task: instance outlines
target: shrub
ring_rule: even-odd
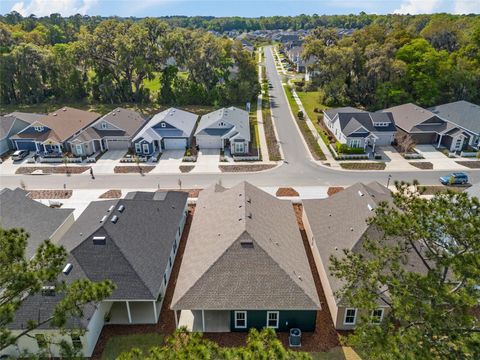
[[[299,119],[303,119],[304,117],[303,111],[301,110],[299,110],[297,114],[297,116]]]
[[[342,154],[364,154],[364,149],[362,148],[352,148],[347,145],[348,144],[343,144],[337,141],[335,144],[335,146],[337,153]]]
[[[320,109],[317,107],[315,107],[313,111],[316,113],[320,113]]]

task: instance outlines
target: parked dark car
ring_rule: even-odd
[[[19,161],[24,159],[29,153],[29,151],[27,150],[18,150],[13,153],[12,158],[13,161]]]
[[[460,172],[456,173],[453,173],[443,176],[440,177],[440,182],[445,185],[462,185],[468,183],[469,179],[467,174]]]

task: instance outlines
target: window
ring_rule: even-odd
[[[348,308],[345,310],[345,314],[344,325],[354,325],[356,322],[356,317],[357,309],[352,308]]]
[[[136,143],[135,145],[135,149],[137,153],[140,153],[141,151],[141,145],[140,143]]]
[[[247,326],[247,312],[245,311],[235,311],[235,328],[246,328]]]
[[[164,282],[165,287],[167,284],[167,278],[166,274],[164,274],[163,278]]]
[[[150,152],[149,148],[149,144],[145,143],[144,145],[143,143],[143,152],[144,154],[148,154]]]
[[[352,148],[360,148],[361,146],[361,140],[359,139],[352,139],[348,142],[350,142],[350,145],[348,145]]]
[[[384,310],[383,308],[379,308],[372,311],[372,316],[371,314],[372,320],[370,321],[374,324],[380,324],[383,319]]]
[[[47,348],[48,345],[44,334],[36,334],[35,336],[37,343],[37,344],[40,349],[44,349]]]
[[[266,325],[267,327],[277,329],[279,325],[279,312],[277,311],[267,311],[267,323]]]
[[[172,259],[173,258],[169,257],[169,266],[170,270],[172,266]]]
[[[235,145],[234,147],[235,153],[243,153],[245,151],[244,144],[244,143],[239,142],[241,143],[237,143],[233,144]]]
[[[72,335],[71,338],[73,347],[76,349],[80,349],[82,348],[82,344],[80,336],[76,335]]]
[[[35,126],[34,129],[38,132],[42,132],[44,129],[44,127],[42,126]]]
[[[108,127],[106,122],[102,122],[101,124],[101,128],[103,129],[107,129],[107,127]]]
[[[159,125],[163,128],[167,127],[166,126],[166,123],[162,123]]]
[[[173,246],[173,251],[175,255],[176,253],[177,247],[177,243],[175,239]]]

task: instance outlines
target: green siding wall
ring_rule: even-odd
[[[297,311],[293,310],[288,311],[279,311],[279,328],[275,331],[288,331],[292,328],[299,328],[303,331],[314,331],[316,322],[316,311],[300,310]],[[254,328],[261,329],[266,326],[267,311],[263,310],[247,310],[247,329],[239,329],[235,328],[234,310],[230,312],[230,316],[231,332],[243,332],[248,331],[249,328]]]

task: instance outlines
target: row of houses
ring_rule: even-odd
[[[458,101],[451,103],[445,104],[426,109],[411,103],[393,107],[375,112],[370,112],[350,107],[325,110],[323,120],[325,124],[339,142],[353,148],[370,148],[375,150],[375,146],[390,145],[394,140],[397,134],[410,136],[416,144],[430,144],[438,148],[444,148],[451,152],[461,151],[470,148],[478,151],[480,144],[480,106],[464,101]]]
[[[91,356],[103,327],[108,324],[156,324],[163,311],[173,311],[177,327],[186,327],[189,331],[212,332],[244,332],[252,328],[270,327],[282,332],[296,328],[309,332],[319,328],[317,311],[328,311],[337,330],[354,330],[363,309],[352,308],[336,292],[343,286],[342,281],[330,275],[330,256],[343,256],[343,250],[362,251],[362,242],[378,233],[367,222],[380,202],[392,201],[390,191],[378,183],[356,184],[326,199],[304,200],[302,217],[308,241],[304,243],[291,201],[279,199],[244,181],[229,189],[216,185],[201,191],[197,201],[188,237],[183,232],[189,212],[186,192],[131,192],[121,199],[92,202],[74,223],[71,210],[49,208],[28,198],[25,191],[4,189],[0,194],[1,208],[1,224],[3,228],[23,227],[31,234],[26,255],[32,257],[41,239],[49,239],[66,248],[69,256],[59,280],[67,283],[84,278],[94,281],[109,279],[117,286],[110,297],[85,309],[84,317],[68,319],[67,327],[77,331],[71,336],[52,327],[47,323],[2,353],[16,358],[24,349],[36,353],[46,337],[63,339],[82,349],[84,356]],[[17,334],[26,328],[30,320],[48,319],[63,293],[55,291],[55,284],[46,284],[41,292],[24,300],[9,329]],[[186,243],[177,278],[172,282],[170,278],[182,236]],[[388,310],[387,304],[381,302],[371,315],[371,323],[380,323]],[[405,265],[412,271],[424,271],[422,263],[413,253]],[[172,300],[162,308],[167,286],[174,287]],[[306,251],[312,251],[315,265],[310,266]],[[322,303],[318,297],[323,288],[327,303]],[[60,350],[53,344],[50,350],[55,357]],[[314,282],[314,272],[319,274],[321,285]]]
[[[200,149],[213,148],[228,150],[233,154],[247,154],[250,150],[250,128],[248,112],[234,107],[224,108],[214,111],[199,118],[198,115],[179,109],[171,108],[156,114],[148,120],[135,111],[121,108],[117,108],[103,116],[98,113],[65,107],[46,115],[16,112],[0,117],[0,155],[12,149],[33,151],[42,156],[60,156],[65,153],[71,153],[75,156],[84,157],[110,150],[134,150],[137,154],[150,155],[172,149],[186,149],[192,145],[193,137]]]

